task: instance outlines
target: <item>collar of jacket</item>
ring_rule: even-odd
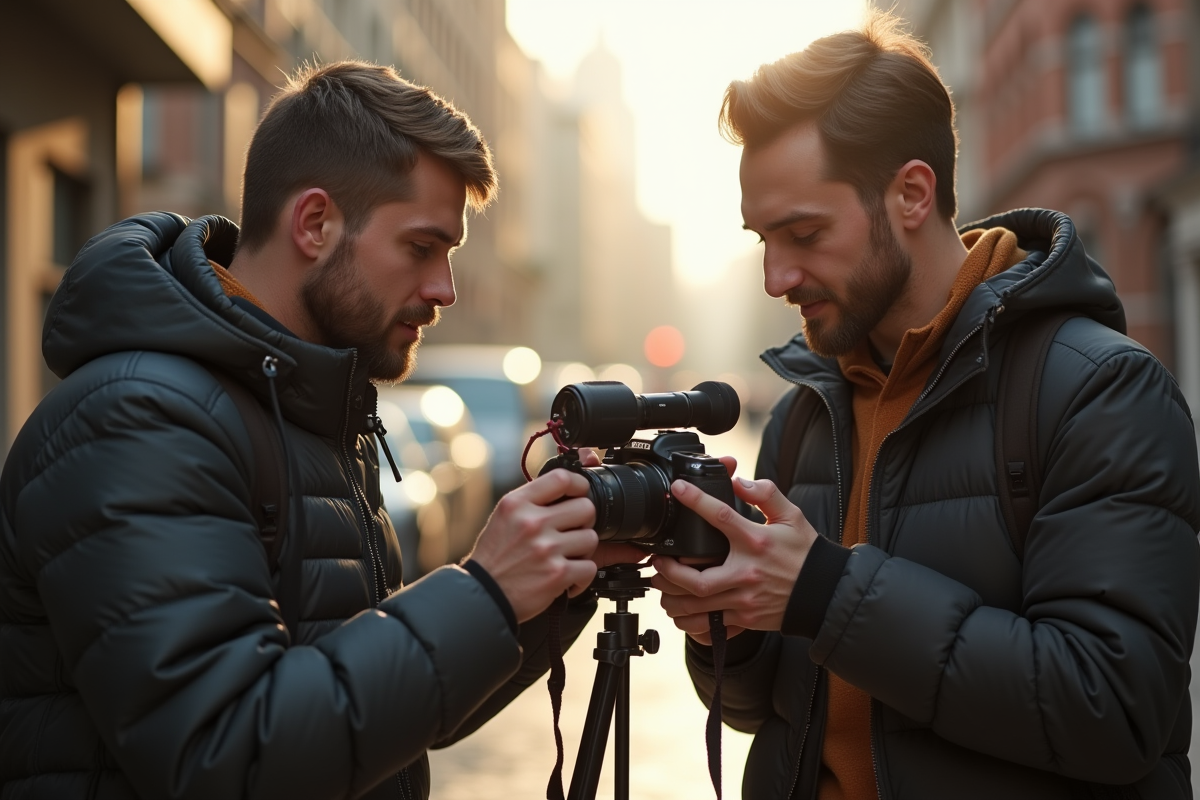
[[[929,384],[909,416],[934,403],[989,364],[988,346],[996,332],[1004,330],[1029,312],[1054,308],[1072,308],[1124,334],[1126,328],[1123,309],[1110,277],[1085,252],[1071,220],[1063,213],[1042,209],[1019,209],[980,220],[960,228],[960,233],[979,228],[1005,227],[1017,234],[1019,245],[1030,254],[1026,259],[980,284],[973,290],[947,334]],[[812,385],[838,407],[848,408],[849,390],[835,359],[819,357],[808,349],[802,334],[798,334],[786,344],[763,352],[761,359],[785,380]]]
[[[120,222],[90,240],[67,271],[50,304],[43,332],[43,352],[49,368],[62,378],[89,361],[112,352],[143,350],[176,353],[219,368],[239,378],[264,402],[269,396],[262,360],[269,355],[279,360],[276,388],[284,417],[317,435],[339,439],[357,436],[374,404],[366,372],[354,349],[334,349],[306,342],[277,331],[234,304],[224,292],[209,260],[229,264],[239,233],[235,223],[215,215],[193,220],[157,211]]]

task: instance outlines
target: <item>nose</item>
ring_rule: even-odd
[[[456,299],[456,294],[451,263],[448,256],[441,259],[437,265],[432,268],[430,273],[422,284],[421,297],[423,301],[429,305],[447,307],[453,305]]]
[[[763,263],[764,279],[764,289],[769,296],[777,298],[782,297],[791,289],[803,284],[805,277],[804,271],[796,261],[794,256],[786,257],[776,251],[768,245],[764,251]]]

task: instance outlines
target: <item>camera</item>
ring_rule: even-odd
[[[730,548],[724,534],[672,497],[669,486],[678,479],[694,484],[703,491],[733,506],[734,497],[728,471],[719,460],[707,454],[696,433],[673,428],[693,427],[710,436],[731,430],[740,416],[740,402],[731,385],[707,380],[689,391],[638,395],[619,381],[600,381],[571,384],[561,389],[552,404],[552,420],[556,422],[558,442],[568,450],[543,465],[540,475],[559,467],[584,475],[589,485],[588,497],[596,508],[595,529],[601,541],[627,541],[655,554],[723,560]],[[586,467],[579,461],[578,447],[606,448],[601,466]],[[651,439],[632,439],[635,431],[655,428],[659,432]]]

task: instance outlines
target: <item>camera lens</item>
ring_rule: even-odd
[[[605,448],[625,443],[639,429],[695,427],[707,435],[716,435],[732,429],[739,419],[740,404],[737,394],[729,384],[712,381],[703,382],[690,391],[636,395],[624,384],[610,380],[572,384],[562,388],[552,404],[552,414],[563,423],[558,436],[569,447],[587,446]]]
[[[595,529],[600,540],[633,541],[652,538],[661,530],[667,521],[670,507],[669,484],[667,476],[656,466],[646,462],[635,461],[627,464],[616,464],[585,468],[583,472],[589,483],[589,497],[596,509]]]

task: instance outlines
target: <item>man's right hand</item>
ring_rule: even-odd
[[[596,575],[596,564],[591,558],[598,545],[597,533],[591,529],[595,515],[594,505],[587,497],[588,485],[584,476],[561,469],[556,469],[507,494],[500,500],[480,535],[470,557],[487,571],[505,594],[519,623],[527,621],[546,609],[553,600],[568,589],[573,597],[585,589]]]

